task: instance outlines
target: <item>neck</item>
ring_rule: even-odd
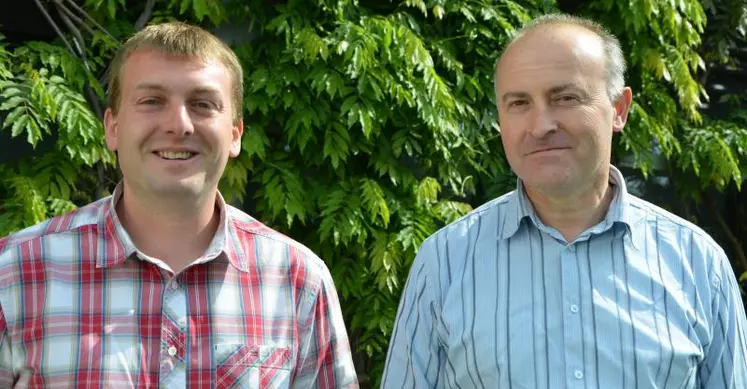
[[[608,174],[586,188],[580,188],[572,194],[561,196],[553,196],[525,186],[525,191],[537,214],[544,224],[555,229],[561,233],[567,242],[572,242],[584,231],[602,221],[605,217],[613,198],[613,189],[609,182]]]
[[[135,193],[125,184],[122,197],[116,206],[118,216],[123,226],[130,236],[137,249],[147,255],[165,262],[176,274],[204,254],[217,231],[220,215],[216,210],[215,197],[194,200],[176,201],[172,198],[164,199],[149,198]]]

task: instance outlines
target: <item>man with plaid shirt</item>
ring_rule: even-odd
[[[179,23],[148,26],[125,42],[111,65],[109,104],[104,120],[107,147],[117,152],[123,178],[113,195],[0,240],[0,387],[76,388],[358,388],[358,384],[336,292],[327,267],[313,252],[225,203],[216,187],[230,157],[236,157],[241,149],[243,76],[237,56],[220,40],[200,28]]]

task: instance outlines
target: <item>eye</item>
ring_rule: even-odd
[[[508,106],[509,108],[514,107],[518,107],[523,106],[528,104],[529,103],[525,100],[513,100],[508,103]]]
[[[217,106],[213,102],[205,100],[201,100],[193,102],[193,106],[196,108],[203,110],[211,110],[216,109]]]
[[[558,97],[554,100],[562,104],[573,104],[579,102],[580,102],[580,100],[577,96],[573,95],[563,95]]]
[[[152,98],[148,98],[142,99],[139,103],[139,104],[144,105],[156,105],[160,103],[160,100],[156,98],[154,98],[150,97]]]

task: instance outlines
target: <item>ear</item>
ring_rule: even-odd
[[[241,140],[244,130],[243,119],[240,119],[232,128],[232,141],[230,149],[230,157],[234,158],[238,156],[241,150],[242,145]]]
[[[104,124],[105,138],[107,146],[111,151],[117,151],[118,145],[118,126],[116,117],[111,108],[107,108],[104,114]]]
[[[615,111],[613,121],[613,132],[621,132],[627,122],[629,111],[631,107],[632,101],[632,92],[629,87],[625,87],[617,100],[614,104]]]

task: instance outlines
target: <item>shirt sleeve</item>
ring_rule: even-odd
[[[438,259],[434,240],[426,240],[417,255],[412,267],[400,302],[390,343],[381,388],[386,389],[421,389],[436,388],[442,352],[434,328],[436,324],[437,314],[436,284],[435,263]]]
[[[0,375],[0,387],[5,388],[13,387],[14,381],[14,376],[12,366],[12,361],[11,346],[8,334],[7,324],[4,313],[0,305]]]
[[[345,325],[341,311],[337,293],[328,269],[322,265],[322,276],[319,286],[314,294],[310,294],[311,306],[307,316],[300,319],[302,323],[299,333],[299,355],[297,369],[291,388],[296,389],[355,389],[359,388]]]
[[[711,325],[712,331],[711,341],[705,353],[705,357],[701,364],[698,375],[701,389],[734,389],[747,388],[747,326],[744,307],[740,293],[740,289],[733,271],[723,251],[719,251],[715,260],[720,266],[720,273],[711,308],[713,321]]]

